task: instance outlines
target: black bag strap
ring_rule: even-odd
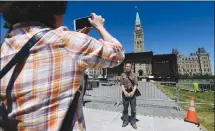
[[[22,57],[27,55],[29,52],[29,51],[31,48],[32,47],[43,37],[44,34],[45,36],[45,32],[46,33],[50,30],[44,30],[42,31],[41,31],[37,33],[22,47],[19,51],[10,61],[0,72],[0,85],[1,87],[1,80],[8,72],[13,66],[17,64],[20,59],[22,59]],[[0,69],[1,67],[1,59],[0,61]],[[1,57],[1,51],[0,53],[0,59]],[[1,99],[1,94],[0,95],[0,101]],[[1,92],[1,88],[0,87],[0,92]],[[2,45],[1,43],[1,45],[0,48]]]
[[[50,30],[44,30],[42,31],[41,31],[37,33],[22,47],[19,51],[11,60],[0,72],[0,79],[2,79],[13,66],[17,63],[18,63],[18,61],[28,54],[30,49],[46,34],[44,33],[46,33]]]
[[[44,30],[34,35],[22,48],[12,59],[0,72],[0,87],[1,85],[1,80],[14,65],[16,65],[17,62],[18,64],[18,60],[22,58],[24,56],[28,55],[29,51],[49,30]],[[76,109],[81,92],[82,88],[80,88],[76,93],[74,98],[70,105],[68,110],[66,114],[60,129],[60,131],[67,131],[67,130],[71,131],[72,129],[72,124],[76,110]],[[0,62],[0,69],[1,67],[1,60]],[[1,100],[1,94],[0,96],[0,102]],[[0,59],[1,57],[1,52],[0,54]],[[1,92],[1,87],[0,90]]]
[[[136,88],[136,92],[135,90],[136,96],[140,96],[141,94],[138,88]],[[132,84],[134,88],[134,83],[130,78],[127,73],[126,75],[127,77]]]
[[[10,61],[0,72],[0,93],[1,93],[1,80],[8,72],[12,67],[16,65],[19,61],[23,59],[24,59],[27,55],[28,57],[29,51],[31,48],[32,47],[46,34],[49,30],[45,30],[41,31],[37,33],[31,38],[29,40],[19,51]],[[5,113],[8,112],[8,111],[5,106],[2,102],[2,98],[1,94],[0,95],[0,106],[6,111],[4,111]],[[0,70],[1,68],[1,59],[0,61]],[[0,52],[1,50],[2,43],[0,46]],[[1,51],[0,53],[0,59],[1,57]],[[2,115],[6,115],[8,114],[4,114]],[[4,116],[5,118],[8,116]],[[9,95],[11,94],[6,94]],[[7,99],[8,101],[8,98]]]
[[[67,111],[62,123],[60,128],[59,131],[72,131],[73,129],[72,125],[75,115],[78,103],[79,98],[82,90],[82,87],[80,87],[80,88],[75,94],[75,96],[73,100],[70,104],[68,111]]]
[[[128,75],[128,73],[126,73],[126,75],[129,80],[132,84],[133,88],[134,87],[134,83],[130,78]]]
[[[12,67],[18,63],[18,61],[28,54],[30,49],[46,34],[44,33],[46,33],[50,30],[45,30],[41,31],[37,33],[22,47],[19,51],[10,61],[0,72],[0,85],[1,87],[1,80],[8,72]],[[0,102],[2,98],[1,97],[1,93],[0,95]],[[0,69],[1,67],[1,59],[0,61]],[[1,57],[1,51],[0,53],[0,59]],[[1,88],[0,87],[0,92],[1,92]],[[1,43],[0,48],[2,45]]]

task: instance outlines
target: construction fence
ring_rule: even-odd
[[[214,94],[215,86],[214,82],[206,83],[187,83],[165,82],[149,82],[139,81],[138,84],[138,88],[141,94],[141,96],[137,97],[137,106],[155,106],[169,108],[173,108],[179,111],[181,110],[180,105],[183,104],[188,104],[189,102],[189,97],[194,95],[195,99],[195,104],[200,105],[205,105],[214,106]],[[98,81],[99,80],[95,81],[91,80],[93,81],[89,81],[86,93],[86,96],[90,96],[92,99],[97,101],[111,103],[117,106],[118,104],[118,106],[122,104],[122,91],[120,86],[118,82],[116,81],[108,81],[104,82]]]

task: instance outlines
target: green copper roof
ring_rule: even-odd
[[[135,24],[137,25],[141,24],[139,14],[137,11],[136,15],[136,19]]]

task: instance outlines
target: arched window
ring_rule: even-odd
[[[141,70],[137,71],[139,72],[139,76],[142,76],[143,75],[143,71]]]

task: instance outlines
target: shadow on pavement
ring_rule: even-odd
[[[129,122],[131,122],[131,116],[129,116]],[[139,122],[139,119],[136,118],[136,122]],[[121,116],[121,120],[123,121],[123,116]]]
[[[87,100],[83,101],[83,103],[84,107],[86,103],[88,103],[93,102],[90,100]]]

